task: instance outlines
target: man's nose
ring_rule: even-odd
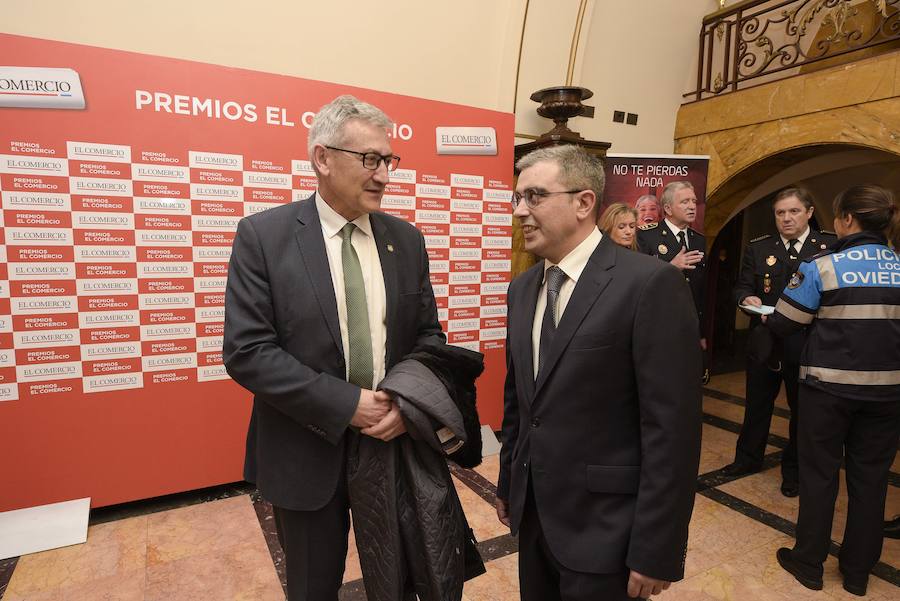
[[[514,208],[513,215],[520,220],[529,214],[528,210],[527,205],[524,200],[515,205]]]
[[[382,160],[378,165],[373,174],[372,179],[381,183],[387,183],[390,177],[388,169],[386,163]]]

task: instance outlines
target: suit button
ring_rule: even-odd
[[[531,422],[532,427],[534,428],[538,428],[540,425],[540,419],[538,418],[533,418]]]

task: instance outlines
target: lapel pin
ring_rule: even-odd
[[[771,255],[766,258],[766,264],[770,266],[772,266],[776,263],[776,259],[774,255]]]
[[[391,244],[387,244],[386,247],[388,252],[394,252],[394,248]]]
[[[668,253],[668,249],[664,244],[660,244],[658,247],[658,251],[659,253],[664,255]]]

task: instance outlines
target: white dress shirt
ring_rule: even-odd
[[[686,246],[689,251],[690,249],[690,240],[689,235],[687,230],[689,226],[685,226],[685,229],[680,229],[676,226],[670,221],[665,217],[664,221],[666,225],[676,238],[675,238],[677,242],[679,240],[678,235],[680,232],[684,232],[684,237]]]
[[[557,265],[567,276],[561,287],[557,304],[557,323],[562,320],[564,312],[574,290],[579,278],[591,256],[602,238],[602,234],[597,227],[590,234]],[[546,271],[555,264],[545,259],[544,264],[544,277],[540,289],[535,310],[532,332],[533,356],[533,373],[536,379],[538,367],[538,355],[543,317],[546,306]]]
[[[799,246],[797,251],[799,254],[799,250],[805,243],[805,241],[809,235],[810,231],[809,225],[806,229],[801,235],[796,238],[799,242]],[[789,243],[789,239],[779,234],[781,240],[785,249],[790,255],[795,252],[790,248]]]
[[[368,315],[372,344],[373,370],[373,381],[371,389],[385,376],[386,340],[386,299],[383,273],[368,213],[363,215],[352,221],[356,226],[351,239],[351,243],[357,253],[363,277],[368,308]],[[318,190],[316,196],[316,206],[320,219],[337,305],[343,352],[347,366],[345,376],[349,378],[349,341],[347,325],[347,310],[343,274],[341,229],[349,222],[329,206]]]

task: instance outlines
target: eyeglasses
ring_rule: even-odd
[[[361,152],[330,146],[324,146],[329,149],[344,152],[359,156],[365,169],[372,170],[376,170],[382,162],[384,163],[388,171],[396,170],[400,161],[400,157],[395,155],[383,155],[373,152]]]
[[[511,201],[514,209],[515,210],[523,200],[529,209],[534,209],[541,201],[545,197],[557,194],[573,194],[583,191],[581,190],[557,191],[540,191],[533,189],[526,189],[523,193],[515,192]]]

